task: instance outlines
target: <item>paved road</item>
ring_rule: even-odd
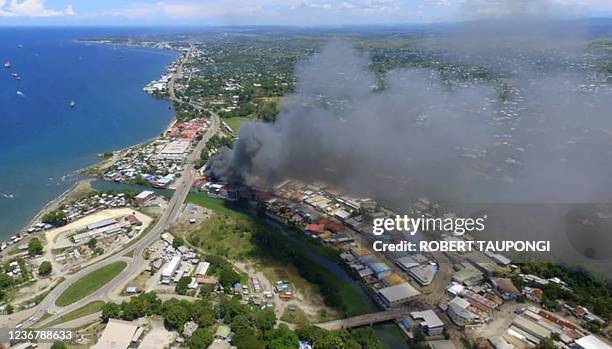
[[[143,255],[143,251],[156,240],[177,220],[181,212],[186,198],[190,191],[196,172],[192,166],[185,166],[182,176],[182,181],[175,191],[168,205],[157,222],[149,232],[132,246],[101,262],[87,267],[72,275],[47,295],[38,307],[34,317],[40,318],[47,311],[53,314],[64,314],[96,300],[116,300],[117,296],[112,295],[112,291],[125,284],[138,275],[142,266],[147,263]],[[121,259],[129,264],[116,278],[92,294],[66,307],[59,307],[55,305],[55,300],[74,282],[90,272]],[[193,164],[197,159],[207,140],[219,130],[219,120],[217,115],[213,114],[211,126],[205,133],[201,140],[186,160],[186,164]],[[134,258],[123,257],[124,253],[134,251]],[[24,323],[24,327],[32,325],[35,321],[28,320]],[[51,321],[58,317],[54,315],[40,325]]]
[[[168,206],[150,231],[133,245],[112,256],[97,263],[86,266],[76,273],[69,276],[46,296],[44,300],[32,310],[27,312],[28,319],[23,322],[23,327],[30,327],[37,321],[32,319],[39,319],[47,312],[54,314],[36,327],[52,321],[62,314],[72,311],[95,300],[114,300],[120,298],[112,293],[138,275],[143,266],[146,262],[143,256],[143,251],[150,245],[177,220],[181,212],[186,198],[190,191],[196,172],[192,165],[197,160],[208,139],[219,131],[220,120],[217,114],[211,112],[211,124],[204,134],[202,139],[186,159],[181,181],[169,202]],[[63,307],[59,307],[54,303],[60,295],[72,284],[87,274],[104,266],[122,260],[129,264],[119,275],[110,282],[90,295],[70,305]],[[174,85],[175,77],[182,71],[183,59],[178,66],[175,74],[169,83],[170,91],[170,96],[173,101],[177,100],[174,91]],[[18,314],[14,316],[5,318],[7,326],[14,326],[22,319]],[[132,258],[122,256],[131,251],[135,251]],[[199,104],[192,103],[194,107],[203,108]],[[192,52],[190,48],[188,55]]]
[[[362,315],[316,324],[319,327],[328,330],[336,330],[344,328],[349,328],[358,327],[366,325],[372,325],[377,323],[384,322],[408,316],[410,312],[415,310],[408,306],[404,306],[384,311]]]

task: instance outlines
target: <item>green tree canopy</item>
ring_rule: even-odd
[[[175,290],[177,294],[184,295],[187,293],[188,287],[191,281],[191,277],[186,276],[182,276],[179,280],[176,285]]]
[[[554,342],[550,337],[546,337],[541,340],[535,348],[538,349],[554,349],[556,348]]]
[[[194,332],[191,338],[187,342],[187,346],[191,349],[196,349],[207,348],[211,344],[213,340],[213,336],[211,332],[205,329],[199,328],[194,331]]]
[[[52,271],[52,264],[48,261],[44,261],[39,265],[38,270],[38,274],[42,276],[46,276],[50,274]]]
[[[239,349],[264,349],[265,347],[264,343],[257,337],[255,333],[252,329],[248,328],[249,329],[243,329],[236,332],[232,339],[232,344],[236,346]]]
[[[29,254],[33,256],[42,254],[43,248],[41,241],[37,238],[33,238],[29,241],[28,246],[28,250]]]
[[[175,248],[181,247],[180,246],[184,245],[184,242],[183,238],[179,237],[175,237],[172,243],[172,246]]]
[[[265,338],[266,348],[271,349],[275,349],[296,348],[298,341],[298,337],[294,332],[289,329],[287,325],[283,323],[279,325],[277,329],[273,329],[267,332]]]
[[[102,313],[101,318],[103,322],[107,322],[109,319],[114,318],[120,318],[121,314],[121,308],[118,304],[109,302],[110,303],[105,303],[101,308]]]
[[[65,343],[60,341],[55,341],[51,347],[51,349],[66,349],[68,348],[66,344]]]
[[[87,246],[91,249],[94,250],[97,244],[97,239],[94,237],[93,237],[87,242]]]

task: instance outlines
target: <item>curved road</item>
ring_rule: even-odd
[[[34,308],[4,317],[3,326],[15,326],[18,322],[23,320],[24,315],[30,317],[22,323],[24,328],[31,326],[46,313],[48,312],[53,315],[39,325],[51,322],[61,314],[65,314],[95,300],[105,300],[120,299],[111,292],[136,277],[146,262],[143,256],[143,251],[156,240],[176,221],[180,214],[195,177],[196,172],[192,165],[199,157],[202,150],[209,139],[219,131],[220,121],[218,114],[211,112],[211,124],[200,141],[186,159],[184,168],[181,178],[182,182],[178,186],[170,200],[168,206],[150,231],[131,246],[99,262],[87,266],[75,273],[68,276],[45,297],[43,301]],[[93,293],[72,304],[61,308],[55,304],[56,300],[69,286],[86,275],[102,267],[118,261],[125,261],[129,264],[117,277]],[[169,83],[171,100],[177,101],[174,91],[174,82],[176,75],[180,74],[185,59],[182,59],[178,66],[175,74]],[[123,256],[133,250],[133,258]],[[194,103],[189,103],[194,107],[202,109],[201,105]],[[191,48],[185,57],[190,57]]]
[[[162,215],[150,231],[133,245],[102,261],[86,267],[71,275],[48,294],[38,306],[34,314],[35,318],[39,318],[47,312],[54,314],[41,324],[49,322],[56,318],[59,313],[64,314],[96,300],[106,300],[117,298],[111,295],[111,291],[137,276],[146,261],[143,256],[144,250],[150,245],[177,220],[181,212],[186,198],[190,191],[196,172],[191,164],[198,158],[207,140],[218,131],[220,122],[217,114],[212,114],[211,126],[205,133],[202,139],[188,157],[186,161],[185,168],[181,177],[182,181],[175,191]],[[63,307],[58,307],[55,303],[56,299],[72,284],[87,274],[104,266],[122,260],[129,264],[117,277],[90,295],[70,305]],[[29,319],[22,325],[26,327],[31,326],[36,322]],[[122,256],[130,251],[134,251],[133,258]]]

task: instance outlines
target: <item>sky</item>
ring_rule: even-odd
[[[198,0],[27,0],[0,0],[0,25],[203,25],[301,25],[305,26],[322,25],[383,24],[447,22],[474,19],[484,15],[489,16],[502,15],[507,11],[515,12],[517,7],[526,13],[536,13],[543,10],[561,13],[567,16],[612,17],[612,1],[608,0]]]

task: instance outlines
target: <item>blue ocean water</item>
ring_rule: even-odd
[[[176,53],[169,51],[76,43],[75,39],[114,35],[137,35],[136,29],[106,28],[0,28],[0,237],[0,241],[18,231],[41,208],[71,186],[75,176],[68,176],[71,172],[97,162],[96,154],[121,148],[147,140],[159,134],[174,116],[168,101],[155,99],[141,90],[147,82],[159,77],[176,57]],[[13,66],[9,69],[1,66],[8,60]],[[77,102],[74,108],[68,107],[71,100]],[[12,73],[17,73],[22,79],[13,78]]]

